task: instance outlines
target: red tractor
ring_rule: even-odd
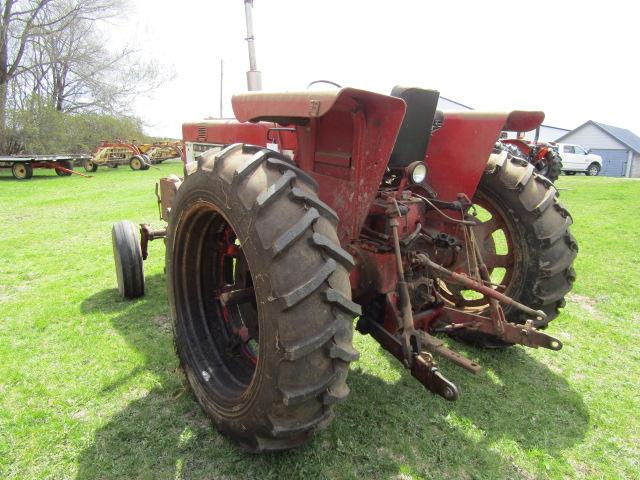
[[[348,398],[348,365],[359,357],[352,344],[354,318],[361,333],[370,335],[403,364],[428,390],[450,401],[458,399],[459,389],[438,370],[437,361],[444,358],[476,374],[481,366],[446,347],[439,333],[481,346],[504,347],[516,344],[559,350],[563,343],[542,331],[558,314],[576,276],[572,266],[578,247],[569,230],[572,220],[552,183],[525,160],[496,145],[501,131],[529,131],[542,123],[542,112],[436,112],[437,91],[398,87],[388,96],[351,88],[293,93],[248,92],[232,98],[236,121],[215,120],[184,124],[185,176],[162,179],[158,188],[161,217],[169,222],[165,231],[142,225],[140,242],[131,222],[115,224],[113,238],[120,292],[129,298],[144,294],[142,263],[150,239],[166,238],[166,279],[178,358],[197,399],[219,430],[254,452],[296,447],[333,419],[333,405]]]
[[[562,162],[555,146],[550,143],[536,140],[531,141],[524,138],[517,138],[513,139],[502,139],[501,142],[514,155],[527,160],[533,165],[538,173],[546,177],[553,182],[557,180],[561,173],[562,169]]]

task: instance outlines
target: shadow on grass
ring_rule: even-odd
[[[174,355],[164,290],[164,278],[159,275],[147,279],[147,296],[134,302],[120,300],[115,289],[100,292],[82,302],[83,311],[114,312],[113,325],[144,357],[145,364],[116,379],[102,390],[107,394],[118,390],[135,388],[136,376],[147,371],[156,375],[159,384],[143,397],[132,402],[95,433],[95,442],[81,453],[77,479],[114,478],[386,478],[399,473],[429,477],[470,478],[517,478],[529,475],[517,465],[517,455],[524,455],[533,461],[563,463],[562,450],[580,442],[587,428],[588,414],[580,396],[560,377],[519,348],[496,352],[472,351],[493,374],[474,377],[456,369],[447,369],[447,374],[461,385],[463,396],[457,403],[450,403],[429,394],[403,370],[400,364],[380,350],[379,365],[390,370],[399,380],[388,383],[366,372],[356,363],[350,374],[351,397],[337,408],[337,418],[327,430],[315,436],[310,443],[296,450],[278,454],[248,455],[214,430],[184,383]]]
[[[66,177],[61,177],[57,175],[38,175],[35,171],[32,178],[24,180],[19,180],[15,179],[12,175],[0,175],[0,182],[13,182],[23,184],[27,184],[36,181],[44,180],[57,179],[60,181],[64,181]]]

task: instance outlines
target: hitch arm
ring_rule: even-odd
[[[542,310],[535,310],[501,293],[496,290],[477,281],[465,275],[451,271],[434,262],[425,255],[419,254],[419,262],[425,265],[456,282],[470,289],[474,290],[487,296],[488,298],[496,300],[505,304],[510,305],[532,316],[538,320],[543,320],[548,317]]]
[[[474,330],[496,336],[507,343],[518,344],[533,348],[541,347],[556,351],[561,349],[563,345],[560,340],[536,329],[533,325],[533,321],[529,320],[523,325],[516,324],[503,321],[501,324],[502,332],[496,331],[495,325],[491,318],[466,312],[462,312],[453,308],[448,307],[444,307],[444,313],[448,318],[451,324],[440,330],[444,332],[458,328],[465,328],[470,330]]]
[[[71,169],[68,169],[64,167],[58,166],[55,167],[56,170],[60,170],[66,173],[67,173],[80,176],[86,178],[94,178],[90,175],[86,175]]]
[[[412,376],[425,386],[428,390],[444,398],[449,401],[454,401],[458,399],[459,395],[459,390],[457,386],[443,376],[438,369],[430,353],[423,352],[414,356],[414,360],[409,368]],[[367,321],[365,327],[368,333],[386,350],[403,363],[405,358],[403,345],[399,339],[390,333],[380,324],[374,321]]]
[[[506,322],[498,301],[514,307],[532,316],[539,321],[547,318],[546,314],[539,310],[534,310],[520,303],[488,286],[482,284],[464,275],[453,272],[432,261],[425,255],[419,255],[418,261],[447,277],[469,288],[484,294],[489,298],[492,309],[492,318],[461,311],[445,306],[445,312],[451,321],[451,325],[441,330],[446,331],[453,330],[457,328],[466,328],[494,335],[506,342],[536,348],[541,347],[559,351],[562,347],[561,341],[538,330],[533,325],[533,321],[529,320],[523,325]],[[483,263],[485,277],[488,276]]]

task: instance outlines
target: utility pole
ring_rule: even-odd
[[[252,16],[253,0],[244,0],[247,35],[246,39],[248,43],[249,63],[250,70],[247,73],[247,84],[249,92],[250,91],[262,90],[261,77],[261,72],[257,70],[255,49],[255,38],[253,32],[253,23]]]

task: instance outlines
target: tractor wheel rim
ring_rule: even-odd
[[[231,226],[227,224],[222,234],[223,238],[219,245],[219,255],[218,284],[220,288],[216,289],[213,294],[221,308],[226,328],[235,340],[241,342],[239,346],[240,353],[255,366],[259,352],[259,332],[257,320],[257,309],[255,309],[255,296],[249,270],[240,244]],[[241,311],[243,304],[250,304],[254,303],[253,312],[249,313]]]
[[[235,403],[239,397],[246,395],[253,381],[260,357],[260,338],[257,306],[252,276],[241,245],[233,228],[223,216],[209,204],[188,210],[183,218],[191,218],[176,236],[175,248],[180,250],[180,259],[177,265],[177,277],[184,286],[181,294],[190,312],[185,312],[190,327],[185,332],[196,370],[217,396],[221,396],[223,402]],[[201,305],[200,311],[191,310],[191,305]]]
[[[494,202],[479,193],[473,200],[478,209],[491,216],[472,228],[483,260],[492,278],[492,282],[498,284],[497,290],[502,293],[508,292],[509,286],[514,276],[517,255],[510,225],[505,220],[505,214]],[[444,299],[458,307],[474,311],[484,310],[489,304],[488,298],[470,290],[467,290],[440,280],[441,293]],[[458,267],[466,267],[466,260],[459,258]]]
[[[24,165],[19,165],[16,169],[16,173],[18,177],[22,177],[26,176],[26,167],[22,166]]]
[[[140,162],[138,159],[134,159],[132,162],[132,164],[136,170],[137,169],[140,168],[141,163]]]

